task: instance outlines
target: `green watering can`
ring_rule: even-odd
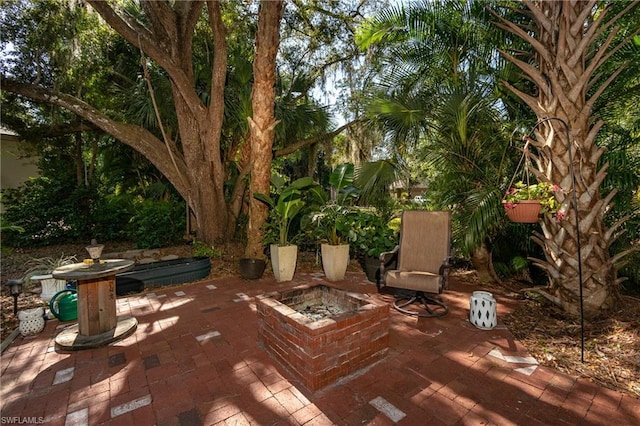
[[[77,291],[72,289],[66,289],[56,293],[51,299],[49,304],[51,312],[61,321],[71,321],[77,319]]]

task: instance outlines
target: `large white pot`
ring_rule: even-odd
[[[272,267],[275,278],[278,282],[291,281],[294,275],[297,261],[297,245],[280,246],[276,244],[270,244],[270,251]]]
[[[39,280],[41,285],[41,299],[46,302],[49,302],[52,297],[57,293],[61,291],[66,289],[66,280],[56,279],[50,274],[46,275],[34,276],[31,277],[32,280]]]
[[[344,279],[349,260],[349,244],[341,245],[336,245],[322,244],[321,246],[322,262],[325,275],[328,281],[339,281]]]

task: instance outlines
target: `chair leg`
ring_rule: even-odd
[[[411,294],[403,293],[397,295],[393,305],[395,309],[404,314],[419,317],[440,317],[446,315],[449,311],[447,306],[436,296],[428,296],[423,292],[418,291]],[[404,309],[416,302],[420,302],[422,310]]]

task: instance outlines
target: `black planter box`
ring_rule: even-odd
[[[210,258],[206,257],[191,257],[148,263],[135,266],[133,270],[116,275],[116,295],[123,295],[131,293],[139,292],[146,288],[153,288],[190,282],[205,278],[209,275],[211,267]]]

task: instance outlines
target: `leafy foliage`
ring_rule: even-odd
[[[354,185],[360,189],[358,204],[362,205],[369,205],[384,209],[389,207],[392,203],[389,188],[400,178],[402,173],[401,168],[397,163],[389,160],[380,160],[376,161],[362,163],[355,169],[355,178]]]
[[[359,189],[354,186],[354,165],[350,163],[344,163],[334,169],[329,178],[330,189],[328,193],[321,191],[315,193],[320,209],[307,217],[306,226],[312,228],[312,234],[318,237],[320,241],[333,245],[344,244],[348,239],[353,211],[350,207],[354,204],[359,195]]]
[[[222,257],[222,253],[220,250],[216,249],[214,245],[209,245],[204,242],[200,240],[194,239],[192,249],[194,256],[199,257],[207,257],[217,259]]]
[[[99,200],[98,205],[92,215],[93,226],[91,236],[99,241],[116,241],[129,240],[128,229],[127,225],[134,214],[134,196],[130,194],[109,195],[104,197]]]
[[[322,206],[319,212],[313,214],[311,222],[314,230],[314,234],[318,237],[320,242],[326,243],[332,245],[339,245],[348,243],[349,235],[351,231],[353,210],[350,207],[332,203]]]
[[[265,245],[274,243],[281,245],[287,245],[291,243],[291,232],[292,226],[297,226],[294,222],[306,206],[308,201],[314,198],[308,194],[320,189],[318,185],[309,177],[302,178],[295,181],[285,187],[286,181],[281,175],[273,174],[271,182],[275,191],[274,198],[265,194],[255,193],[254,197],[265,203],[270,207],[268,220],[265,224],[266,230],[263,242]]]
[[[26,245],[44,245],[63,242],[68,242],[89,235],[89,218],[94,199],[89,190],[77,189],[72,185],[52,178],[41,177],[27,181],[22,188],[5,190],[3,200],[6,209],[5,218],[11,223],[24,229],[24,233],[8,235],[4,243],[15,246]]]
[[[373,209],[356,208],[351,217],[351,228],[348,239],[350,245],[358,257],[368,256],[377,257],[383,252],[390,251],[397,245],[399,236],[398,229],[391,226],[391,218],[389,215]]]
[[[47,177],[40,177],[28,181],[22,188],[5,190],[3,201],[6,210],[3,219],[25,230],[20,233],[3,233],[3,244],[15,246],[50,245],[66,242],[89,241],[93,238],[103,241],[133,240],[141,248],[161,247],[180,241],[184,231],[184,203],[170,198],[166,200],[152,200],[136,199],[131,193],[104,197],[93,187],[75,187],[67,182]]]
[[[76,256],[67,256],[62,254],[58,257],[52,257],[32,258],[27,261],[25,265],[27,269],[23,278],[26,286],[29,287],[31,284],[32,277],[39,275],[45,275],[50,274],[58,267],[75,263],[77,260]]]
[[[174,244],[180,241],[184,234],[185,225],[184,210],[184,204],[175,202],[163,201],[154,201],[146,200],[136,206],[134,215],[131,219],[128,227],[132,238],[138,248],[153,248],[169,246]]]

